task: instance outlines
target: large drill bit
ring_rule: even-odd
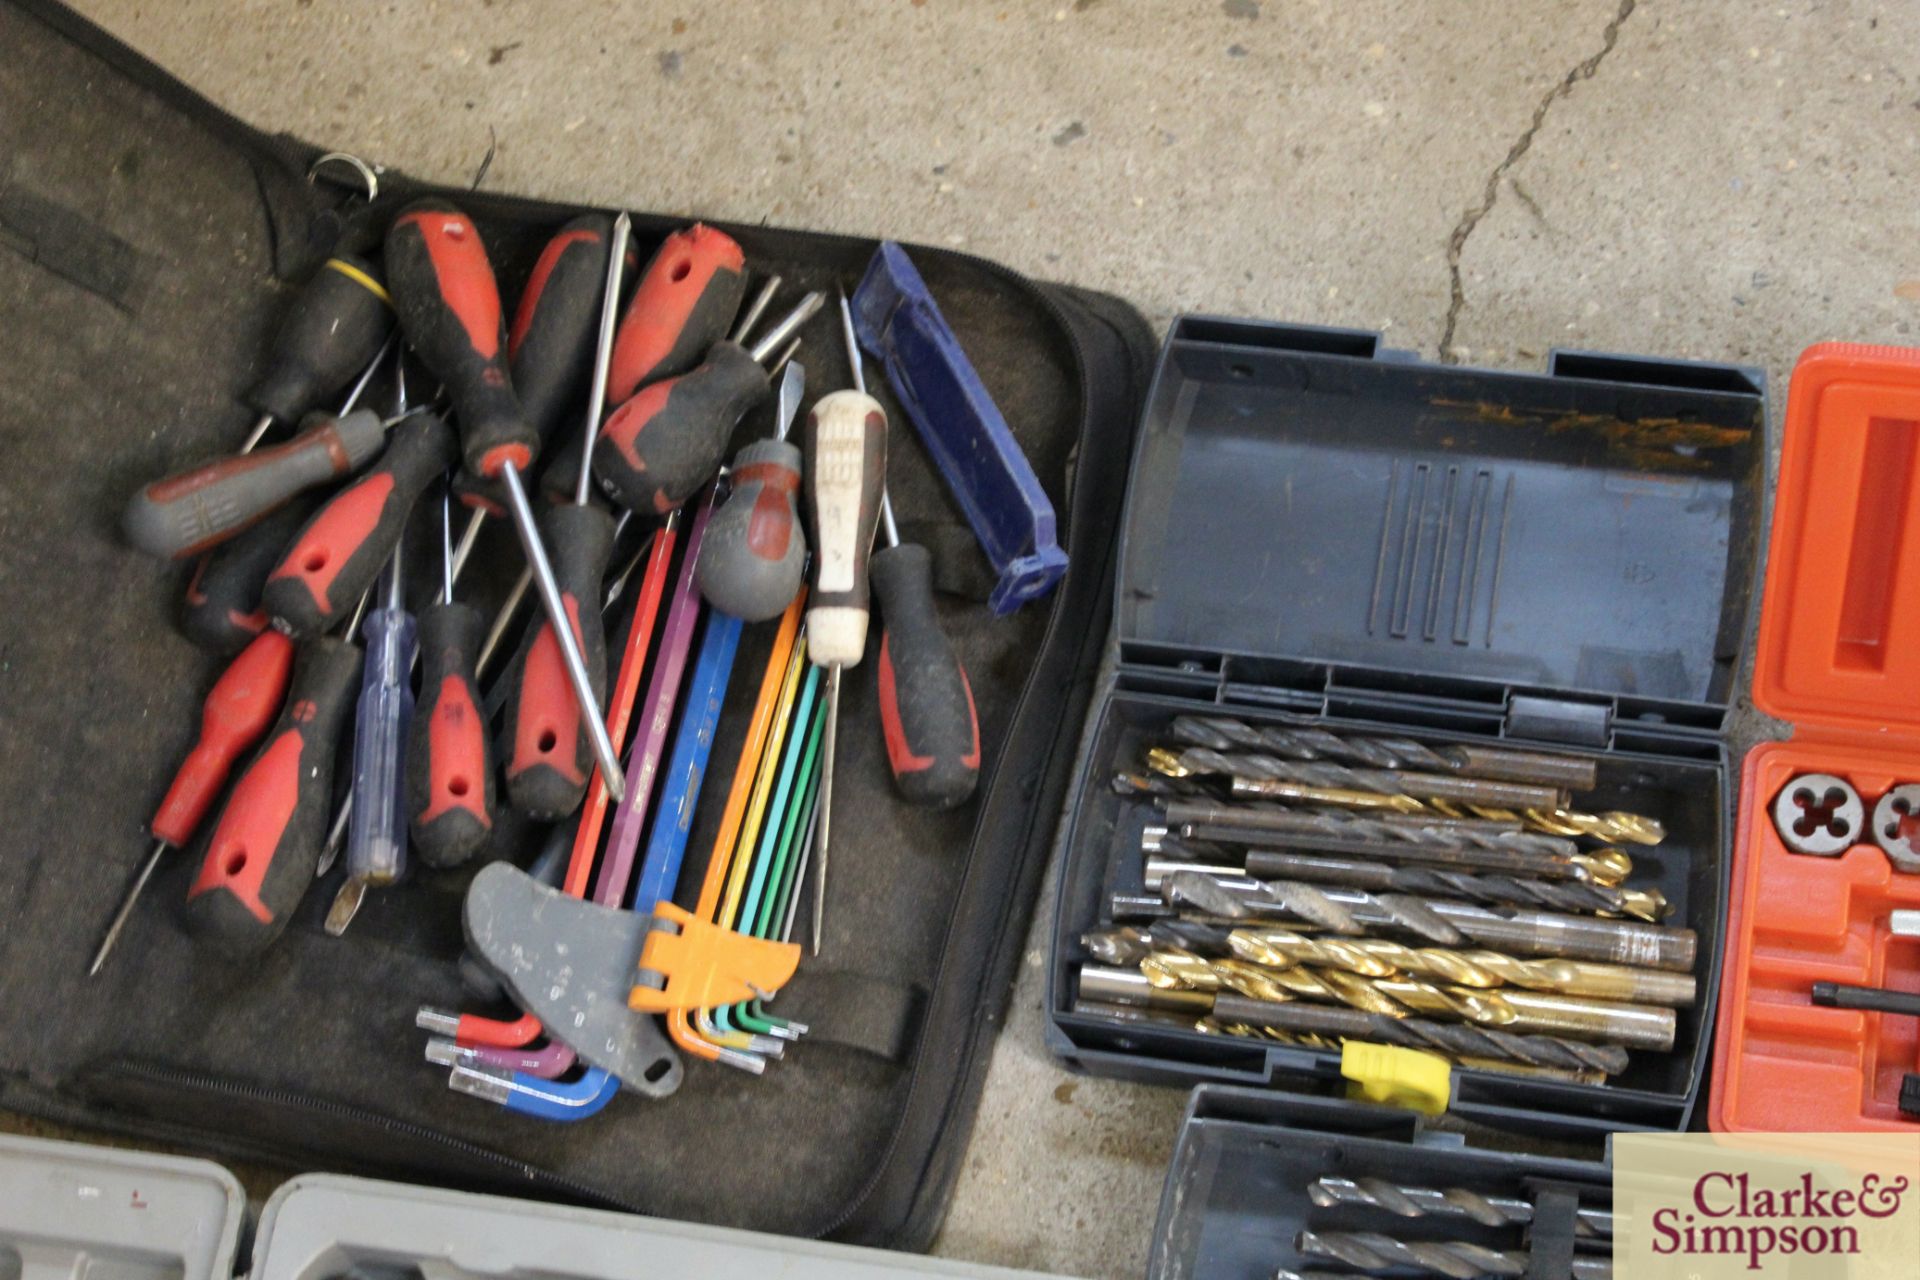
[[[1522,1251],[1506,1251],[1462,1241],[1404,1241],[1379,1233],[1302,1230],[1295,1239],[1295,1250],[1303,1256],[1336,1260],[1355,1269],[1377,1272],[1403,1268],[1457,1280],[1480,1280],[1484,1277],[1523,1277],[1527,1272],[1529,1255]],[[1611,1258],[1579,1255],[1572,1260],[1572,1280],[1611,1280]]]
[[[1510,986],[1571,996],[1676,1007],[1691,1007],[1697,995],[1693,976],[1625,966],[1554,959],[1522,959],[1494,951],[1412,947],[1380,938],[1319,938],[1282,929],[1241,929],[1228,935],[1228,950],[1234,957],[1277,968],[1296,965],[1336,968],[1372,978],[1406,974],[1435,978],[1459,986],[1484,989]]]
[[[1232,779],[1233,794],[1250,796],[1287,795],[1296,787],[1409,796],[1422,801],[1440,800],[1524,809],[1552,809],[1564,804],[1567,794],[1556,788],[1483,780],[1456,775],[1369,768],[1315,760],[1291,760],[1263,752],[1224,752],[1196,745],[1182,750],[1155,748],[1148,752],[1148,768],[1173,777],[1222,776]]]
[[[1626,916],[1655,924],[1671,912],[1666,898],[1656,889],[1632,889],[1590,882],[1544,880],[1493,873],[1475,873],[1448,869],[1386,864],[1370,860],[1260,849],[1246,851],[1242,861],[1247,874],[1256,878],[1279,878],[1430,897],[1451,898],[1487,905],[1516,905],[1569,913]],[[1197,843],[1167,838],[1157,842],[1161,856],[1189,861],[1214,861],[1218,855]]]
[[[1610,844],[1627,843],[1651,846],[1660,844],[1665,838],[1664,825],[1656,818],[1624,811],[1584,812],[1563,808],[1524,809],[1518,812],[1509,807],[1436,799],[1428,802],[1431,809],[1444,816],[1474,818],[1496,821],[1518,821],[1529,830],[1568,837],[1584,837]]]
[[[1357,936],[1367,930],[1347,904],[1357,905],[1377,916],[1384,916],[1391,926],[1441,945],[1458,945],[1465,936],[1420,903],[1400,895],[1377,895],[1357,890],[1339,890],[1346,901],[1336,901],[1329,893],[1298,882],[1228,879],[1214,873],[1214,869],[1150,860],[1145,875],[1148,889],[1158,888],[1167,902],[1177,908],[1190,907],[1208,917],[1232,918],[1266,914],[1298,919],[1330,932]]]
[[[1215,960],[1187,951],[1154,952],[1139,963],[1140,972],[1156,987],[1215,993],[1228,989],[1257,1000],[1281,1004],[1295,998],[1347,1004],[1362,1011],[1400,1017],[1418,1014],[1529,1033],[1554,1035],[1664,1051],[1672,1047],[1677,1021],[1671,1009],[1509,990],[1488,991],[1403,977],[1369,977],[1340,970],[1268,967],[1239,960]]]
[[[1460,1187],[1430,1188],[1396,1184],[1383,1178],[1367,1176],[1352,1178],[1325,1175],[1309,1185],[1308,1195],[1316,1207],[1361,1206],[1379,1209],[1406,1218],[1439,1217],[1465,1218],[1487,1226],[1527,1226],[1534,1220],[1534,1205],[1517,1197],[1488,1194]],[[1575,1235],[1593,1240],[1613,1237],[1613,1214],[1608,1210],[1582,1206],[1575,1210]]]
[[[1472,1058],[1496,1059],[1530,1065],[1617,1075],[1628,1067],[1628,1053],[1619,1045],[1596,1045],[1555,1036],[1517,1034],[1492,1028],[1413,1017],[1370,1014],[1344,1006],[1264,1001],[1224,991],[1211,995],[1203,992],[1155,988],[1139,970],[1087,965],[1077,975],[1077,992],[1082,1000],[1137,1004],[1203,1016],[1209,1013],[1222,1022],[1367,1041],[1439,1053],[1459,1061]]]
[[[1319,725],[1254,725],[1224,716],[1179,716],[1172,722],[1171,733],[1180,742],[1222,750],[1264,751],[1299,760],[1334,760],[1375,768],[1461,774],[1494,780],[1535,784],[1578,791],[1592,790],[1597,781],[1597,761],[1571,756],[1468,744],[1427,745],[1404,737],[1335,732]]]
[[[1447,1053],[1429,1047],[1423,1050],[1462,1068],[1571,1084],[1600,1085],[1605,1083],[1606,1076],[1597,1070],[1534,1066],[1525,1063]],[[1239,1022],[1226,1022],[1210,1015],[1194,1024],[1194,1028],[1202,1033],[1270,1041],[1291,1046],[1337,1048],[1349,1043],[1367,1043],[1346,1037],[1336,1039]],[[1083,1002],[1075,1002],[1075,1013],[1091,1006]],[[1123,1009],[1127,1006],[1108,1004],[1099,1007],[1106,1009]],[[1161,1017],[1176,1016],[1162,1013]],[[1136,1020],[1122,1017],[1122,1021]]]
[[[1492,909],[1462,902],[1331,887],[1316,891],[1333,907],[1344,909],[1364,934],[1409,933],[1437,946],[1459,946],[1465,938],[1482,947],[1515,955],[1547,956],[1683,972],[1692,971],[1698,951],[1698,933],[1689,929],[1514,908]],[[1265,890],[1265,882],[1224,873],[1221,867],[1149,858],[1142,876],[1149,891],[1157,890],[1172,910],[1222,919],[1306,919]],[[1119,896],[1115,896],[1115,918],[1121,917]],[[1287,882],[1294,891],[1313,887]]]
[[[1332,883],[1350,883],[1323,874],[1330,871],[1366,869],[1367,881],[1351,880],[1353,887],[1388,888],[1387,881],[1404,870],[1420,877],[1442,872],[1451,877],[1487,876],[1500,883],[1510,878],[1503,872],[1471,872],[1450,867],[1428,867],[1425,860],[1397,848],[1386,858],[1343,854],[1317,849],[1295,850],[1293,844],[1317,844],[1314,840],[1297,841],[1286,836],[1248,831],[1222,839],[1206,839],[1172,832],[1164,824],[1152,823],[1143,826],[1140,841],[1142,852],[1179,860],[1243,866],[1256,855],[1278,866],[1282,860],[1299,858],[1304,869],[1321,872],[1297,878]],[[1651,890],[1623,890],[1620,886],[1632,869],[1631,859],[1619,849],[1603,849],[1568,857],[1575,875],[1555,874],[1533,883],[1549,883],[1558,890],[1554,905],[1578,903],[1583,905],[1563,909],[1598,910],[1603,904],[1618,908],[1625,904],[1619,894],[1652,894],[1664,906],[1664,897]],[[1526,905],[1542,905],[1533,889],[1521,889]],[[1440,895],[1474,897],[1471,893]]]
[[[1433,823],[1380,815],[1314,810],[1275,805],[1235,805],[1219,801],[1188,798],[1166,804],[1167,823],[1191,836],[1228,839],[1214,832],[1249,832],[1251,842],[1263,843],[1272,837],[1289,837],[1291,844],[1336,852],[1436,863],[1557,879],[1591,878],[1589,873],[1569,861],[1580,851],[1573,839],[1520,831],[1512,824]]]

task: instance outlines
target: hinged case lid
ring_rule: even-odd
[[[1834,736],[1851,738],[1920,733],[1920,350],[1829,342],[1804,351],[1790,381],[1753,681],[1753,702],[1770,715]]]
[[[1764,374],[1732,365],[1554,352],[1546,375],[1439,366],[1381,347],[1378,334],[1188,317],[1175,322],[1148,402],[1129,492],[1116,610],[1122,661],[1218,673],[1224,682],[1354,680],[1418,694],[1479,684],[1494,698],[1517,691],[1725,710],[1738,668],[1757,547],[1765,420]]]

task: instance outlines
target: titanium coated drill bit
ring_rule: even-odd
[[[1428,745],[1404,737],[1337,732],[1318,725],[1253,725],[1227,716],[1178,716],[1169,729],[1176,741],[1221,750],[1263,751],[1298,760],[1330,760],[1376,768],[1462,774],[1497,781],[1525,783],[1575,791],[1591,790],[1597,783],[1597,761],[1564,755],[1467,744]]]
[[[1565,803],[1567,794],[1559,789],[1439,774],[1351,766],[1325,761],[1292,760],[1261,752],[1230,753],[1197,746],[1177,751],[1161,747],[1148,752],[1149,768],[1172,777],[1221,776],[1231,779],[1233,794],[1262,797],[1300,787],[1406,796],[1423,801],[1441,800],[1520,809],[1552,809]]]
[[[1307,1194],[1315,1207],[1361,1206],[1375,1208],[1406,1218],[1441,1217],[1464,1218],[1488,1226],[1528,1226],[1534,1219],[1534,1206],[1530,1201],[1510,1196],[1487,1194],[1460,1187],[1434,1188],[1400,1185],[1378,1177],[1365,1176],[1354,1178],[1323,1176],[1310,1184]],[[1575,1212],[1575,1235],[1591,1239],[1606,1239],[1614,1236],[1613,1215],[1609,1210],[1581,1206]]]
[[[1591,812],[1574,811],[1565,807],[1526,809],[1516,813],[1509,807],[1437,799],[1429,802],[1432,809],[1444,816],[1481,818],[1499,821],[1518,821],[1529,830],[1570,837],[1584,837],[1608,843],[1629,843],[1650,846],[1661,844],[1665,838],[1664,826],[1655,818],[1623,811]]]
[[[1628,1048],[1671,1049],[1676,1025],[1674,1010],[1516,991],[1489,991],[1437,984],[1403,977],[1368,977],[1339,970],[1268,967],[1239,960],[1213,960],[1191,952],[1170,950],[1154,953],[1139,963],[1140,972],[1156,987],[1216,993],[1229,989],[1256,1000],[1279,1003],[1298,998],[1346,1004],[1365,1012],[1400,1017],[1418,1014],[1529,1033],[1625,1044]]]
[[[1082,1000],[1134,1004],[1203,1016],[1210,1014],[1225,1023],[1367,1041],[1434,1052],[1455,1060],[1494,1059],[1533,1066],[1616,1075],[1627,1069],[1629,1058],[1623,1046],[1587,1043],[1555,1036],[1518,1034],[1495,1028],[1421,1018],[1370,1014],[1346,1006],[1264,1001],[1224,991],[1216,994],[1154,987],[1138,969],[1083,965],[1077,975],[1076,992]]]
[[[1438,946],[1459,946],[1464,938],[1476,945],[1514,955],[1547,956],[1683,972],[1693,971],[1698,951],[1698,934],[1691,929],[1522,909],[1492,909],[1462,902],[1330,887],[1320,892],[1324,899],[1347,912],[1365,934],[1405,932]],[[1189,905],[1194,913],[1224,919],[1299,919],[1266,892],[1262,881],[1223,873],[1218,867],[1149,859],[1142,873],[1145,885],[1176,910]],[[1114,899],[1116,918],[1133,904]]]
[[[1227,940],[1231,955],[1257,964],[1279,967],[1302,965],[1336,968],[1368,977],[1422,976],[1465,987],[1488,989],[1510,986],[1586,998],[1673,1007],[1690,1007],[1697,997],[1693,976],[1625,966],[1554,959],[1521,959],[1493,951],[1411,947],[1380,938],[1319,938],[1282,929],[1245,929],[1232,931]]]
[[[1404,1268],[1458,1280],[1480,1280],[1484,1277],[1523,1277],[1526,1273],[1530,1255],[1521,1251],[1506,1251],[1462,1241],[1406,1241],[1374,1232],[1331,1232],[1302,1230],[1295,1239],[1295,1250],[1304,1256],[1336,1260],[1358,1270],[1376,1272]],[[1611,1258],[1578,1254],[1572,1261],[1571,1280],[1612,1280]],[[1283,1271],[1276,1276],[1296,1274]]]
[[[1484,905],[1515,905],[1568,913],[1624,916],[1655,924],[1670,914],[1670,904],[1657,889],[1633,889],[1583,881],[1554,881],[1414,866],[1399,866],[1361,859],[1303,854],[1277,850],[1247,850],[1243,863],[1249,877],[1278,878],[1432,897],[1452,898]],[[1195,857],[1190,843],[1170,839],[1159,842],[1161,855],[1191,861],[1212,861],[1207,857]]]

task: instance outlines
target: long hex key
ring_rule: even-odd
[[[767,869],[767,882],[764,894],[761,869],[756,869],[745,913],[751,920],[750,937],[768,938],[789,884],[787,874],[793,864],[794,843],[803,811],[811,819],[817,814],[818,778],[816,770],[825,721],[825,703],[815,703],[810,717],[802,710],[806,739],[797,782],[782,819],[778,842]],[[806,1026],[766,1013],[762,997],[735,1006],[733,1017],[748,1030],[779,1035],[784,1030],[796,1036],[806,1031]],[[820,670],[815,667],[809,674],[817,679]]]
[[[809,666],[787,740],[769,816],[753,856],[749,882],[740,906],[736,929],[751,936],[765,936],[757,926],[763,894],[783,832],[789,836],[801,792],[802,754],[810,767],[813,757],[808,749],[813,721],[813,711],[820,684],[820,668]],[[723,1031],[734,1030],[731,1019],[746,1007],[744,1002],[730,1010],[726,1007],[715,1010],[714,1021]],[[758,1026],[744,1024],[740,1029],[759,1034],[778,1033],[774,1026],[761,1019]]]
[[[784,678],[803,621],[806,593],[803,587],[784,613],[765,666],[746,735],[738,757],[718,831],[711,850],[694,916],[702,920],[713,921],[730,865],[730,855],[739,832],[762,755],[774,720]],[[674,1042],[691,1055],[710,1061],[724,1060],[731,1051],[726,1047],[715,1045],[694,1033],[687,1011],[675,1009],[667,1017],[668,1031]]]
[[[609,733],[617,743],[624,743],[641,676],[648,655],[678,533],[678,516],[676,512],[655,536],[623,652],[622,661],[610,703]],[[453,1035],[463,1045],[517,1049],[530,1043],[544,1031],[538,1020],[529,1015],[510,1021],[422,1008],[416,1018],[422,1028]],[[604,781],[596,774],[589,791],[562,888],[570,897],[584,897],[607,804]]]
[[[661,901],[670,898],[678,878],[738,646],[742,621],[716,611],[711,615],[687,690],[685,709],[666,770],[661,776],[660,804],[636,887],[632,911],[650,916]],[[619,1087],[619,1081],[598,1067],[590,1068],[574,1081],[556,1085],[533,1073],[516,1072],[506,1083],[514,1098],[504,1105],[551,1120],[573,1121],[597,1112]],[[694,555],[700,528],[697,523],[688,556]]]

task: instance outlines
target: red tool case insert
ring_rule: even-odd
[[[1890,912],[1920,906],[1920,874],[1901,873],[1868,835],[1835,858],[1794,853],[1777,834],[1772,814],[1775,798],[1800,774],[1831,773],[1853,784],[1870,815],[1876,799],[1901,782],[1920,782],[1920,351],[1837,343],[1809,347],[1795,367],[1789,391],[1752,691],[1756,707],[1795,726],[1792,739],[1758,746],[1744,759],[1709,1118],[1718,1131],[1913,1131],[1896,1106],[1903,1075],[1920,1069],[1920,1022],[1912,1017],[1814,1006],[1811,983],[1821,980],[1920,991],[1920,941],[1890,935]]]

